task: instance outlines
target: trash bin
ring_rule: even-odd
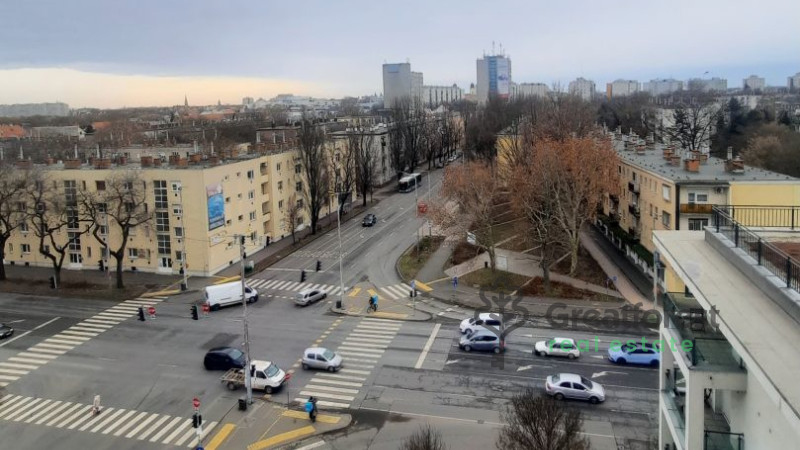
[[[239,410],[242,411],[246,411],[247,409],[247,402],[246,398],[240,398],[238,401]]]
[[[336,308],[338,309],[342,309],[342,302],[341,300],[337,300],[336,303]]]
[[[250,273],[254,271],[254,261],[248,261],[246,264],[245,268],[245,272],[248,273]]]

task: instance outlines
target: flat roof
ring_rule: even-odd
[[[682,160],[680,166],[673,166],[663,158],[663,149],[667,146],[662,143],[654,143],[654,149],[648,147],[644,154],[636,154],[635,149],[635,144],[629,146],[630,150],[624,150],[624,142],[620,139],[612,138],[614,148],[621,159],[629,164],[654,173],[676,182],[687,181],[707,182],[754,181],[800,181],[799,179],[786,175],[752,166],[745,165],[744,173],[740,174],[730,173],[725,170],[725,160],[721,158],[710,156],[705,164],[701,163],[699,172],[690,172],[684,169]],[[686,156],[690,153],[686,150],[681,156]],[[676,145],[676,152],[681,153]]]
[[[764,292],[709,243],[705,239],[705,233],[694,231],[654,231],[654,244],[663,251],[663,255],[681,278],[694,284],[697,289],[691,289],[696,297],[704,300],[718,309],[718,322],[728,328],[738,343],[745,349],[745,354],[739,355],[755,362],[756,367],[748,366],[749,371],[760,370],[792,409],[796,418],[800,418],[800,384],[797,379],[800,369],[800,325],[790,317]],[[729,341],[733,343],[733,339],[726,335]]]

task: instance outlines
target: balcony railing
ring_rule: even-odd
[[[713,205],[709,204],[686,203],[680,205],[680,213],[699,214],[711,214]]]
[[[744,220],[750,227],[794,228],[800,221],[795,222],[795,216],[800,216],[800,207],[764,207],[764,211],[759,213],[758,207],[713,206],[712,219],[716,232],[722,234],[732,242],[756,260],[758,264],[764,267],[784,282],[786,287],[800,292],[800,262],[769,242],[764,240],[751,230],[734,218],[734,216]]]
[[[628,183],[628,189],[630,192],[639,193],[640,188],[638,183],[631,181],[629,182]]]
[[[640,217],[640,211],[638,207],[634,205],[629,205],[628,208],[629,213],[638,218]]]
[[[737,433],[721,432],[705,430],[704,433],[704,450],[744,450],[744,435],[741,433]]]

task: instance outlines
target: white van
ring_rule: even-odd
[[[242,300],[241,289],[241,282],[237,281],[217,285],[207,286],[204,291],[205,301],[211,310],[217,310],[222,307],[237,304],[241,304]],[[245,295],[249,304],[258,300],[258,292],[254,289],[250,287],[245,282]]]

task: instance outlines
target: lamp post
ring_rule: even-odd
[[[246,392],[246,400],[248,404],[253,404],[252,393],[250,358],[249,338],[247,314],[247,304],[245,278],[245,251],[244,247],[245,239],[245,235],[235,236],[239,240],[240,250],[240,257],[241,261],[240,268],[241,290],[243,310],[242,311],[245,361],[244,371]]]
[[[181,211],[181,220],[182,234],[181,241],[182,245],[181,256],[181,273],[183,276],[183,281],[181,285],[181,291],[186,291],[188,288],[188,276],[186,262],[187,257],[186,252],[186,222],[183,220],[184,214],[182,196],[182,185],[178,187],[179,202]]]
[[[337,308],[341,309],[342,307],[344,291],[343,280],[343,259],[342,250],[341,227],[341,218],[342,202],[343,194],[337,192],[337,198],[339,199],[339,203],[337,206],[337,229],[339,252],[339,262],[340,284],[339,300],[337,300]],[[345,198],[346,200],[346,193]]]

